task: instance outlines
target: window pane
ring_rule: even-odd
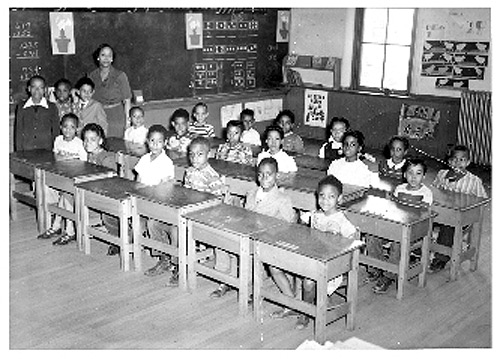
[[[388,28],[387,39],[387,43],[391,44],[410,45],[412,40],[412,36],[413,20],[414,9],[389,9]]]
[[[367,44],[363,44],[361,50],[360,82],[360,86],[367,87],[371,87],[380,88],[382,84],[384,51],[384,45]]]
[[[384,43],[386,36],[387,13],[387,9],[365,9],[364,13],[363,30],[363,38],[362,42],[367,42]]]
[[[410,57],[410,47],[394,46],[387,45],[386,50],[386,57],[383,87],[388,89],[406,91],[407,89],[407,83],[408,69]]]

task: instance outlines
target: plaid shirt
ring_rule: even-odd
[[[219,145],[216,155],[217,159],[244,164],[252,164],[253,160],[252,151],[249,145],[239,142],[234,145],[226,142],[226,143]]]
[[[210,164],[207,164],[203,169],[197,169],[193,167],[189,167],[186,171],[184,177],[184,187],[191,188],[200,191],[207,192],[211,193],[215,195],[223,195],[225,185],[223,180],[219,174],[212,168]]]

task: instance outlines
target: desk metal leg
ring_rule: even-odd
[[[356,249],[352,254],[351,264],[351,268],[348,274],[347,298],[347,302],[350,303],[350,310],[347,316],[347,330],[354,330],[355,324],[355,318],[357,307],[358,276],[359,262],[359,249]]]

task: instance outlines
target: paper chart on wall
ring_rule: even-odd
[[[324,91],[305,89],[304,116],[304,124],[306,125],[326,128],[326,126],[328,115],[328,92]]]
[[[239,120],[241,111],[242,111],[242,103],[237,103],[235,104],[227,105],[221,107],[220,114],[221,124],[223,128],[225,128],[228,122],[232,120]]]
[[[282,110],[283,106],[283,99],[267,99],[269,100],[264,100],[252,102],[247,102],[244,107],[250,109],[254,110],[254,115],[256,122],[267,121],[275,118],[280,111]]]

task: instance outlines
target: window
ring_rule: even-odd
[[[353,83],[357,89],[385,92],[409,93],[409,81],[411,62],[415,10],[406,8],[399,9],[375,8],[373,9],[362,9],[357,11],[357,18],[355,59],[358,59],[353,72],[354,76]]]

